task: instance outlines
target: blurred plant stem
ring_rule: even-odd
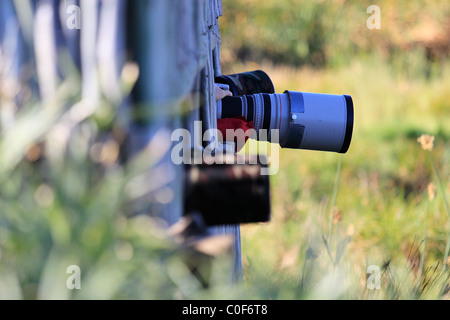
[[[422,277],[424,274],[424,267],[426,251],[427,240],[428,226],[428,217],[430,208],[429,203],[425,211],[424,225],[423,238],[423,243],[420,255],[419,268],[419,275]]]
[[[333,229],[335,214],[335,209],[337,198],[341,173],[342,164],[343,160],[343,156],[341,154],[338,161],[336,174],[331,202],[331,207],[329,231],[328,240],[328,242],[327,240],[328,246],[331,242]]]
[[[432,166],[434,175],[437,183],[439,192],[442,198],[448,216],[450,219],[450,211],[445,192],[442,181],[440,177],[439,172],[435,163],[431,150],[427,150],[428,155]],[[449,254],[450,246],[450,223],[447,232],[447,239],[444,257],[443,260],[443,272],[447,266],[447,262]]]

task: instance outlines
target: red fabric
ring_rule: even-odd
[[[233,118],[217,119],[217,129],[221,132],[222,136],[225,140],[227,139],[226,130],[233,130],[242,129],[246,133],[245,138],[245,143],[251,134],[252,133],[247,131],[254,129],[253,125],[251,121],[248,123],[244,117],[236,117],[238,118]],[[234,136],[234,141],[236,145],[236,153],[245,145],[238,145],[238,140],[236,136]]]

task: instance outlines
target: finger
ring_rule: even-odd
[[[224,90],[217,86],[215,86],[215,93],[216,101],[218,101],[226,97],[227,96],[232,96],[232,95],[231,91],[227,90]]]

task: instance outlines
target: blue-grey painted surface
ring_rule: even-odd
[[[152,111],[146,121],[129,124],[130,137],[127,152],[132,154],[141,150],[161,132],[170,133],[177,128],[186,128],[194,135],[194,121],[203,120],[203,130],[216,127],[214,77],[221,74],[220,59],[220,47],[221,43],[219,23],[222,13],[222,0],[9,0],[1,0],[0,5],[0,47],[2,59],[8,62],[7,76],[12,79],[19,79],[22,68],[26,62],[33,61],[37,69],[36,85],[34,87],[44,100],[55,91],[58,80],[62,75],[58,65],[59,53],[61,49],[69,53],[74,65],[81,73],[82,99],[98,101],[101,96],[111,101],[117,99],[121,71],[128,59],[130,45],[134,48],[133,56],[140,68],[140,77],[132,97],[119,102],[124,116],[131,114],[131,109],[136,103]],[[171,226],[182,216],[183,168],[172,163],[169,153],[160,160],[159,164],[169,178],[167,185],[174,191],[175,197],[169,204],[157,207],[157,214]],[[235,237],[233,268],[231,279],[236,282],[242,278],[240,235],[239,226],[219,226],[206,230],[209,235],[230,234]],[[81,29],[68,29],[67,24],[72,5],[81,9]],[[192,148],[201,147],[197,142],[193,141]],[[2,122],[7,121],[6,113],[2,115]]]

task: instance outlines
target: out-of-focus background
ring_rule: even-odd
[[[440,298],[437,288],[426,291],[446,262],[450,229],[449,212],[438,186],[448,199],[450,188],[450,4],[440,1],[318,1],[228,0],[224,2],[224,16],[221,21],[223,72],[229,74],[258,69],[265,70],[273,80],[277,92],[288,90],[352,95],[355,107],[355,124],[352,145],[346,155],[310,151],[280,150],[280,172],[272,178],[273,221],[266,225],[250,225],[242,229],[243,255],[246,284],[268,298],[330,297],[377,298]],[[379,267],[382,275],[381,290],[368,290],[367,281],[374,274],[370,266]],[[367,9],[375,3],[380,10],[380,29],[368,29],[367,22],[375,12]],[[434,148],[430,151],[424,151],[416,140],[423,134],[434,135]],[[448,284],[448,272],[440,279]]]
[[[378,1],[380,29],[369,29],[367,22],[375,12],[366,10],[373,4],[369,1],[225,0],[220,20],[222,74],[230,74],[261,69],[271,77],[278,93],[285,90],[352,95],[355,107],[355,125],[352,143],[346,155],[302,150],[280,150],[279,173],[271,177],[272,219],[269,223],[241,226],[243,282],[230,283],[228,239],[219,237],[197,245],[198,252],[180,242],[175,229],[167,234],[167,221],[143,214],[130,218],[129,212],[146,211],[135,203],[152,203],[151,209],[157,213],[175,201],[178,190],[166,185],[173,172],[159,163],[171,149],[166,143],[167,132],[154,130],[148,147],[132,159],[122,159],[122,149],[126,144],[127,121],[135,116],[123,111],[121,101],[128,96],[138,79],[149,78],[144,69],[163,71],[170,55],[156,50],[155,56],[164,62],[145,65],[127,63],[110,69],[109,50],[99,59],[101,91],[95,92],[98,80],[87,64],[83,77],[93,80],[82,88],[77,66],[95,55],[90,49],[90,32],[82,44],[88,59],[48,51],[50,39],[42,35],[53,28],[47,6],[39,12],[40,29],[32,28],[32,9],[37,2],[49,5],[58,1],[19,1],[3,1],[2,8],[18,7],[20,27],[13,22],[1,24],[2,45],[0,55],[0,297],[4,299],[231,299],[449,299],[450,210],[448,206],[450,185],[450,3],[436,0]],[[167,88],[156,81],[140,94],[167,94],[184,89],[178,78],[161,71],[177,85]],[[32,44],[36,57],[10,56],[11,49],[26,48],[30,40],[40,35],[42,40]],[[16,82],[10,73],[27,58],[41,60],[40,69],[25,63]],[[119,45],[107,36],[113,24],[105,23],[98,33],[106,36],[102,48]],[[183,0],[184,17],[194,17],[199,7]],[[170,65],[185,75],[191,73],[185,61],[179,65]],[[142,40],[147,35],[135,29],[128,39]],[[163,2],[150,0],[148,8],[163,10]],[[192,96],[181,103],[183,113],[197,97]],[[84,22],[95,20],[91,10],[83,12]],[[159,13],[148,11],[155,19],[143,19],[151,27]],[[197,274],[210,274],[208,284],[201,282]],[[14,42],[20,29],[25,42]],[[4,10],[0,14],[4,23],[10,11]],[[165,39],[187,43],[189,38]],[[74,2],[89,7],[90,0]],[[153,27],[153,40],[161,34]],[[104,1],[105,6],[122,2]],[[81,280],[76,278],[78,267],[81,272]],[[52,63],[57,55],[58,69]],[[90,104],[93,94],[96,104]]]

